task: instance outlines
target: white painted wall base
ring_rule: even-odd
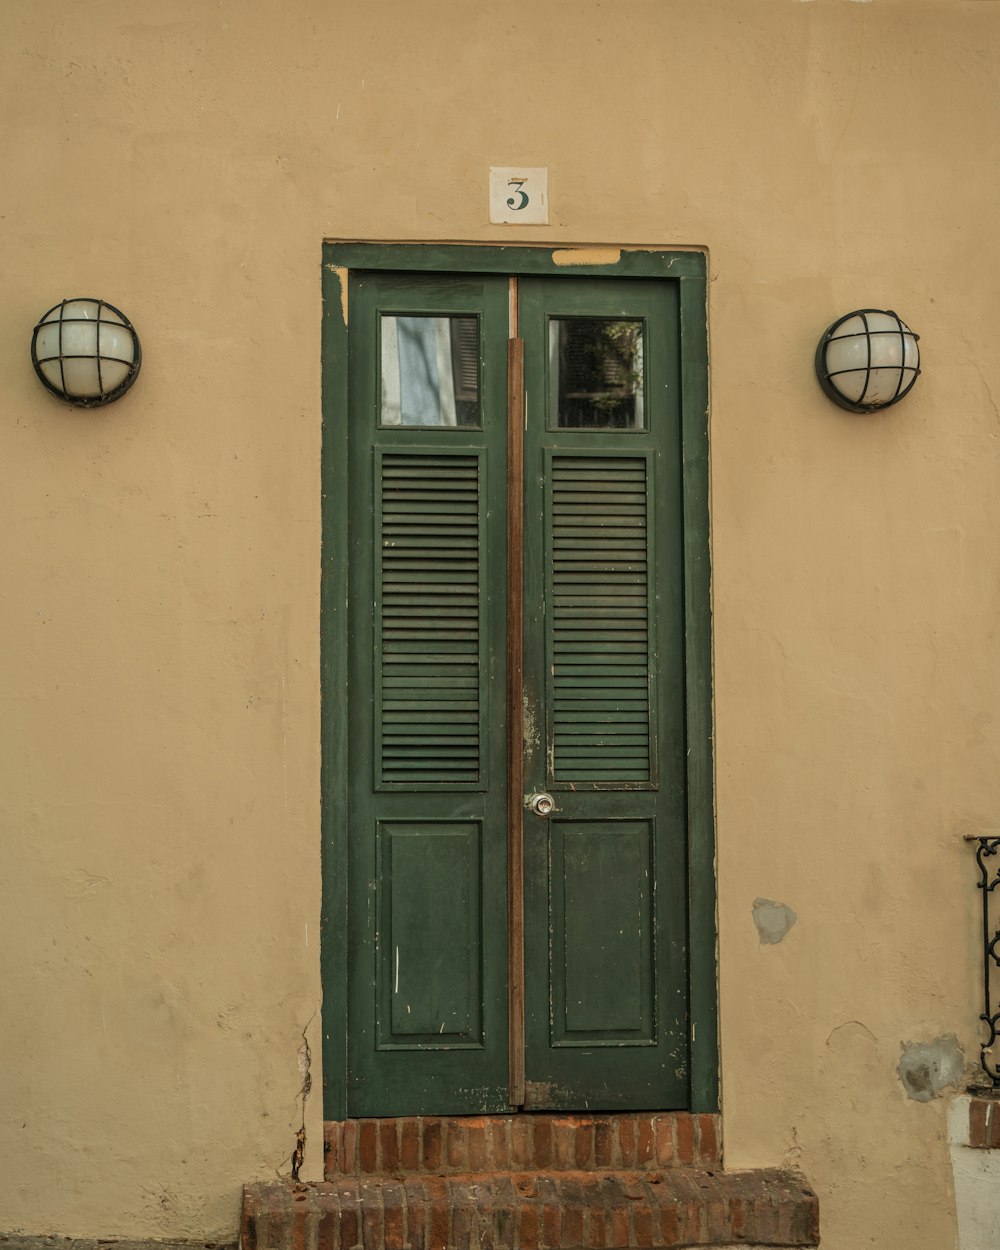
[[[1000,1151],[969,1147],[969,1095],[954,1098],[949,1111],[949,1142],[954,1181],[958,1228],[958,1250],[996,1250],[1000,1242]]]

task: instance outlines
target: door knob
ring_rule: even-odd
[[[540,816],[546,816],[552,813],[555,809],[555,804],[552,796],[543,792],[532,794],[527,801],[528,805],[534,814]]]

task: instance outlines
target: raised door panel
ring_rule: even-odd
[[[552,996],[552,1047],[648,1046],[656,1044],[656,941],[654,917],[655,858],[653,821],[575,821],[553,820],[549,822],[550,860],[552,867],[551,927],[549,982]]]
[[[377,1049],[451,1050],[483,1047],[484,930],[482,908],[482,821],[410,821],[383,822],[378,829],[378,1012]]]

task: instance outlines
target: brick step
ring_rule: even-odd
[[[325,1124],[324,1176],[329,1181],[343,1176],[415,1174],[456,1175],[467,1173],[551,1170],[657,1170],[678,1166],[698,1166],[709,1170],[721,1167],[721,1135],[718,1115],[681,1112],[569,1115],[530,1113],[469,1117],[428,1116],[379,1119],[353,1119]]]
[[[343,1177],[334,1182],[306,1184],[287,1181],[257,1182],[244,1187],[241,1250],[585,1250],[636,1250],[640,1248],[718,1247],[749,1244],[758,1247],[814,1247],[819,1243],[817,1199],[807,1183],[796,1173],[776,1170],[724,1173],[690,1167],[659,1171],[511,1173],[437,1177]]]

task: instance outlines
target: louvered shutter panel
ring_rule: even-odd
[[[452,317],[450,322],[451,330],[452,362],[454,388],[456,400],[476,401],[478,397],[479,341],[479,326],[478,319],[474,317]]]
[[[649,572],[651,565],[649,458],[645,455],[623,456],[574,454],[551,457],[548,548],[552,602],[549,614],[550,712],[551,752],[549,770],[554,782],[610,784],[655,782],[654,709],[649,693],[655,688],[655,659],[650,644]]]
[[[475,787],[483,781],[482,684],[483,675],[481,454],[473,451],[454,454],[383,450],[376,453],[376,481],[378,548],[375,613],[376,774],[379,785],[409,788],[426,784]]]

